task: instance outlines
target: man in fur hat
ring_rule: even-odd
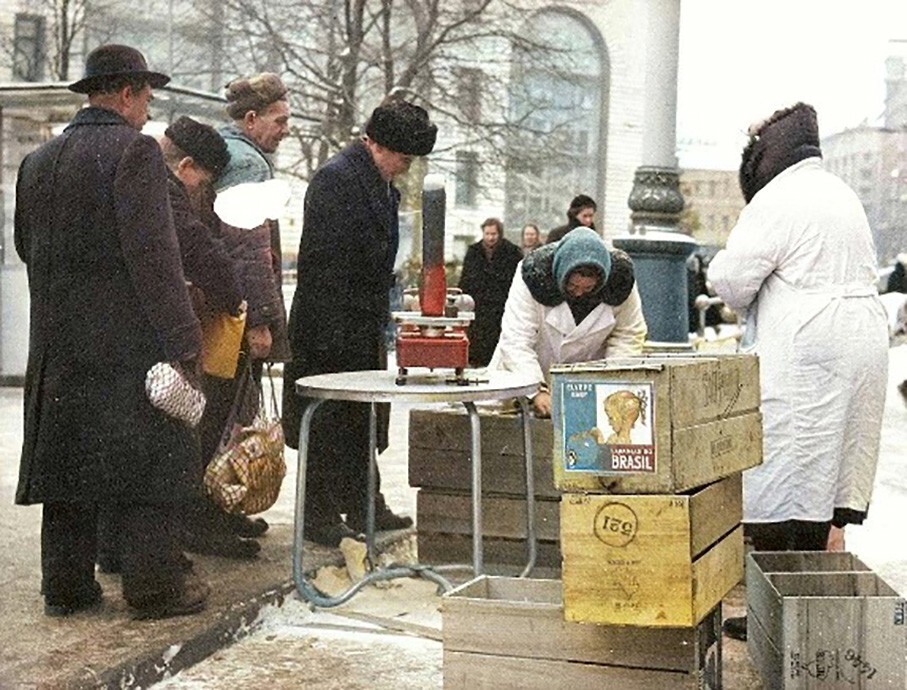
[[[886,314],[876,292],[876,254],[869,225],[859,198],[843,181],[823,169],[816,112],[811,106],[801,103],[779,111],[750,129],[750,140],[743,152],[739,178],[746,204],[725,246],[710,263],[709,276],[714,289],[730,308],[747,313],[747,329],[741,346],[758,354],[764,426],[764,464],[743,473],[744,520],[756,550],[825,550],[831,527],[862,522],[868,509],[878,456],[887,376],[888,331]],[[728,619],[725,628],[730,636],[746,637],[745,619]]]
[[[246,78],[238,78],[226,86],[227,113],[233,122],[219,129],[226,143],[229,160],[216,182],[215,189],[220,192],[240,184],[265,182],[274,178],[274,164],[272,158],[282,141],[289,133],[290,108],[287,88],[278,75],[271,73],[264,73]],[[278,296],[276,313],[266,313],[266,323],[249,324],[247,336],[253,360],[277,362],[286,360],[289,354],[286,339],[286,316],[283,310],[282,293],[282,251],[278,219],[270,218],[263,221],[270,238],[274,293]],[[250,303],[250,315],[256,311],[257,305]],[[256,368],[256,377],[260,378],[260,363]]]
[[[293,382],[304,375],[387,368],[384,335],[389,317],[389,290],[394,283],[393,267],[398,245],[398,209],[400,194],[392,180],[408,170],[414,157],[427,155],[434,147],[437,129],[424,109],[406,101],[393,100],[376,107],[366,125],[364,136],[338,153],[316,172],[306,192],[302,234],[298,256],[298,281],[291,308],[289,329],[292,357],[284,372],[284,426],[287,442],[295,445],[299,433],[300,413]],[[306,502],[305,538],[335,547],[343,537],[354,536],[365,528],[369,458],[369,410],[367,404],[328,401],[314,415],[309,444]],[[393,514],[378,492],[376,509],[376,528],[382,530],[407,528],[413,520]],[[381,446],[386,447],[386,417],[383,418]]]
[[[274,179],[273,157],[282,141],[289,133],[290,108],[287,87],[276,73],[263,73],[248,77],[237,78],[226,85],[227,113],[232,122],[218,130],[227,145],[228,161],[213,184],[218,193],[238,185],[250,186]],[[240,369],[250,362],[255,380],[260,381],[264,362],[284,362],[290,357],[286,334],[286,317],[282,289],[282,250],[279,225],[276,218],[264,217],[254,228],[240,228],[224,223],[220,228],[229,252],[248,257],[261,245],[270,256],[270,266],[242,257],[239,275],[248,305],[245,337]],[[208,404],[201,428],[203,454],[206,461],[210,460],[227,423],[241,377],[228,380],[207,376],[204,381]],[[204,539],[201,543],[218,544],[223,548],[215,548],[215,553],[229,557],[254,557],[254,542],[239,540],[261,536],[269,527],[264,519],[234,515],[229,517],[229,524],[236,537],[223,534],[218,538]],[[252,187],[247,192],[250,207],[260,207],[260,193]],[[219,516],[208,527],[216,531],[222,521]]]

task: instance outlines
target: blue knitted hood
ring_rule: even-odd
[[[555,306],[565,301],[566,296],[562,289],[563,282],[572,269],[581,265],[595,265],[606,275],[606,282],[600,294],[603,302],[612,306],[620,305],[627,299],[635,283],[632,259],[622,250],[609,250],[599,236],[593,231],[583,228],[585,237],[578,243],[571,240],[566,253],[560,253],[563,244],[581,229],[573,230],[560,241],[542,246],[531,253],[523,260],[521,275],[534,300],[545,306]],[[590,254],[583,255],[579,250],[584,245]],[[590,234],[594,239],[594,244],[588,243]],[[558,268],[563,275],[558,279]],[[590,261],[590,255],[596,258]]]

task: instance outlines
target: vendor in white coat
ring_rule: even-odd
[[[750,130],[750,142],[744,150],[739,176],[746,203],[725,247],[709,265],[709,278],[717,294],[733,309],[747,313],[747,332],[743,340],[759,355],[764,427],[764,463],[744,473],[744,516],[756,550],[824,550],[831,524],[861,523],[868,509],[877,462],[887,375],[887,318],[876,292],[876,253],[866,216],[858,197],[843,181],[823,169],[815,109],[802,103],[778,112]]]
[[[611,357],[640,356],[647,332],[640,299],[633,275],[632,261],[620,250],[610,250],[596,232],[587,228],[576,228],[558,242],[541,247],[525,257],[517,269],[506,301],[500,339],[488,368],[529,373],[539,382],[539,392],[533,399],[534,413],[541,417],[551,416],[551,401],[547,386],[549,369],[553,364],[581,362]]]

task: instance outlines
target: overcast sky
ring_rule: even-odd
[[[745,138],[743,134],[749,124],[801,99],[817,108],[822,137],[865,122],[880,124],[885,92],[885,58],[894,53],[907,57],[907,0],[682,0],[678,89],[678,155],[682,167],[720,167],[735,170]]]

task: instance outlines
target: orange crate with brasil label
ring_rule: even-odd
[[[565,492],[673,494],[701,486],[757,465],[762,462],[762,419],[759,411],[760,397],[758,359],[753,355],[725,355],[717,356],[665,356],[610,360],[552,367],[552,381],[554,438],[553,463],[555,487]]]

